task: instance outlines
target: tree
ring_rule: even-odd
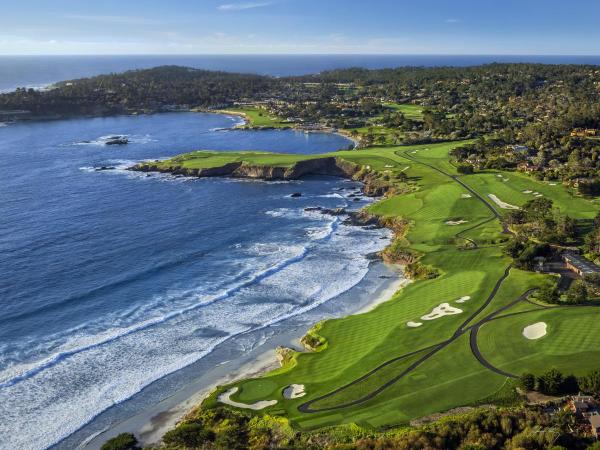
[[[559,292],[555,283],[548,281],[546,281],[539,289],[537,293],[537,297],[543,302],[551,304],[555,304],[560,301],[560,297]]]
[[[122,433],[115,437],[108,440],[101,446],[101,450],[134,450],[138,449],[137,440],[133,434],[129,433]]]
[[[582,390],[583,391],[591,395],[600,396],[600,370],[593,370],[579,380],[579,383]]]
[[[560,394],[562,390],[564,378],[561,372],[555,369],[551,369],[545,373],[537,378],[537,390],[545,394],[551,395],[555,395]]]
[[[473,165],[469,164],[459,164],[457,167],[457,172],[463,174],[472,174],[474,173],[474,169]]]
[[[519,380],[519,384],[522,389],[526,391],[531,391],[535,389],[536,380],[534,375],[531,373],[525,373],[520,376]]]
[[[166,433],[163,438],[164,443],[168,445],[188,447],[201,447],[204,443],[214,441],[216,435],[210,430],[205,429],[200,423],[185,423]]]
[[[588,290],[586,285],[584,281],[580,280],[576,280],[569,289],[567,293],[567,302],[571,304],[578,304],[586,302],[588,299]]]

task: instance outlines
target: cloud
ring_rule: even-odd
[[[252,9],[256,8],[265,7],[273,4],[269,2],[258,2],[256,3],[251,3],[229,4],[224,4],[220,5],[217,9],[221,11],[236,11]]]
[[[65,18],[73,20],[82,21],[110,24],[135,25],[155,25],[161,23],[158,21],[141,17],[118,16],[106,15],[90,15],[70,14],[65,16]]]

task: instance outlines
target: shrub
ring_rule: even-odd
[[[459,164],[457,167],[457,172],[463,174],[472,174],[474,173],[474,169],[473,165],[469,164]]]
[[[522,374],[519,380],[519,384],[521,388],[527,391],[531,391],[535,389],[536,380],[534,375],[530,373],[525,373],[523,374]]]
[[[200,423],[185,423],[166,433],[163,438],[165,444],[170,445],[188,447],[199,447],[209,441],[214,441],[216,435],[210,430],[205,429]]]
[[[137,440],[133,434],[129,433],[123,433],[107,441],[101,446],[101,450],[133,450],[137,449]]]

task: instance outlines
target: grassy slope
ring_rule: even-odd
[[[260,108],[247,106],[249,107],[228,108],[227,111],[243,114],[248,119],[249,123],[248,125],[252,127],[273,127],[277,128],[286,127],[290,127],[292,124],[268,113],[268,112]]]
[[[439,268],[441,276],[435,279],[414,282],[395,294],[392,299],[368,313],[325,322],[319,333],[327,339],[327,348],[321,352],[296,354],[294,367],[279,370],[261,378],[237,383],[240,389],[233,399],[249,403],[266,399],[277,399],[279,403],[265,411],[287,415],[298,427],[309,428],[352,422],[378,427],[402,423],[414,418],[462,405],[476,403],[500,390],[506,384],[506,378],[483,367],[472,355],[466,333],[419,366],[407,376],[364,403],[335,410],[308,414],[297,410],[300,404],[338,389],[391,359],[432,345],[451,337],[460,324],[484,302],[510,262],[500,251],[504,237],[497,219],[467,231],[466,235],[480,244],[475,250],[459,250],[465,240],[454,237],[457,232],[469,229],[491,218],[493,214],[476,198],[462,198],[468,191],[449,177],[419,162],[425,162],[454,175],[455,170],[448,160],[448,152],[456,143],[407,147],[388,147],[336,152],[335,155],[379,171],[404,172],[419,185],[419,191],[382,200],[370,208],[372,213],[409,219],[413,225],[406,236],[411,248],[424,254],[422,262]],[[577,332],[571,342],[568,331],[582,324],[584,329],[591,328],[600,315],[595,309],[537,311],[494,321],[483,326],[480,332],[481,350],[489,360],[514,373],[543,368],[546,358],[559,368],[570,371],[577,358],[563,355],[593,356],[597,362],[600,333]],[[483,195],[493,193],[511,203],[522,204],[529,198],[520,192],[526,189],[538,191],[553,199],[561,209],[576,217],[591,217],[598,208],[587,200],[572,197],[562,186],[550,186],[513,173],[502,174],[510,180],[504,183],[494,172],[460,177],[470,186]],[[394,363],[370,375],[360,383],[313,404],[315,408],[333,407],[358,399],[395,377],[419,356],[414,356]],[[496,309],[513,301],[526,290],[539,285],[541,276],[512,269],[492,303],[470,323],[475,322]],[[452,302],[465,294],[473,298],[460,306],[464,313],[424,323],[420,328],[407,328],[406,321],[416,321],[442,302]],[[290,158],[306,158],[298,155],[278,155],[252,152],[213,155],[209,157],[277,165],[290,165]],[[539,316],[548,322],[550,335],[534,344],[519,336],[523,325],[540,321]],[[306,385],[307,397],[295,400],[283,400],[282,389],[293,382]],[[445,220],[460,218],[469,222],[459,226],[447,226]],[[560,318],[564,314],[569,317],[568,326],[559,329]],[[552,336],[556,336],[560,343],[552,344]],[[191,159],[183,164],[199,164]]]
[[[162,168],[177,167],[182,167],[190,169],[219,167],[231,162],[239,162],[250,165],[266,166],[289,167],[299,161],[320,157],[320,155],[282,154],[277,154],[266,152],[254,152],[250,151],[236,152],[210,151],[197,151],[182,155],[163,161],[158,162],[157,166]]]
[[[384,103],[384,106],[389,109],[402,112],[407,118],[419,121],[421,121],[423,117],[422,112],[424,108],[418,105],[391,103]],[[345,131],[349,132],[356,131],[361,136],[368,134],[370,128],[371,129],[376,139],[380,136],[384,136],[386,144],[393,144],[393,134],[395,130],[381,126],[371,125],[348,130]],[[382,115],[371,117],[369,123],[374,124],[384,116]],[[405,134],[401,133],[401,137]]]

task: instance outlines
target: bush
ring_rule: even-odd
[[[530,373],[526,373],[522,374],[519,380],[519,384],[521,388],[527,391],[531,391],[535,389],[536,382],[535,375],[534,375]]]
[[[107,441],[101,446],[101,450],[133,450],[138,449],[137,444],[137,440],[133,434],[129,433],[123,433]]]
[[[457,172],[463,174],[472,174],[474,173],[474,169],[473,165],[469,164],[459,164],[457,167]]]
[[[210,430],[205,429],[200,423],[185,423],[166,433],[163,438],[165,444],[170,445],[188,447],[201,447],[204,443],[214,441],[216,435]]]

